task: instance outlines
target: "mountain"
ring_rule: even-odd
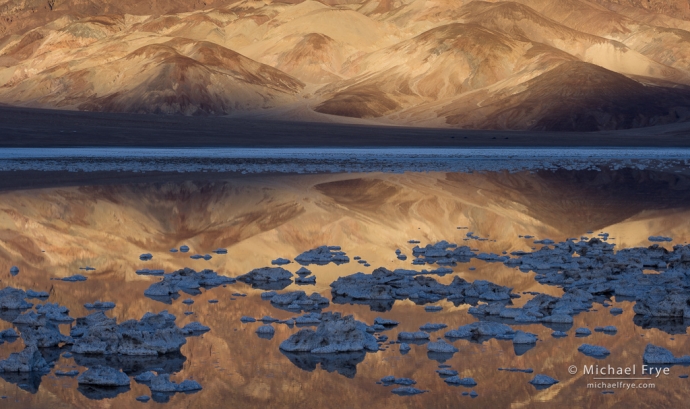
[[[215,0],[197,1],[161,0],[149,2],[72,0],[40,2],[32,0],[0,0],[0,104],[19,106],[76,110],[160,114],[257,116],[261,118],[476,129],[587,131],[637,128],[690,120],[690,10],[687,1],[635,0],[520,0],[509,1],[429,0]]]

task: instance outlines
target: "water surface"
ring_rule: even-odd
[[[363,408],[380,407],[440,408],[465,406],[483,408],[534,407],[681,407],[687,399],[688,380],[677,377],[690,369],[676,365],[669,376],[656,381],[656,389],[617,391],[610,396],[586,387],[592,376],[568,373],[568,366],[590,364],[641,365],[644,347],[650,342],[684,356],[690,349],[686,332],[672,334],[636,323],[630,301],[610,300],[625,313],[614,317],[599,303],[595,311],[578,314],[567,338],[551,338],[551,329],[537,323],[518,327],[539,335],[538,346],[518,356],[511,342],[492,340],[479,344],[460,339],[453,343],[460,351],[444,363],[479,383],[475,388],[450,387],[435,373],[440,363],[428,356],[425,345],[413,345],[410,353],[401,356],[397,344],[354,361],[328,367],[296,360],[280,352],[278,345],[299,329],[277,324],[273,340],[260,339],[254,332],[260,323],[241,324],[240,316],[288,318],[297,314],[275,308],[260,298],[261,290],[239,283],[200,292],[189,307],[181,303],[186,293],[169,305],[143,296],[144,290],[159,278],[135,274],[138,268],[174,270],[187,266],[197,270],[208,268],[233,278],[281,257],[290,258],[319,245],[340,245],[350,258],[360,256],[372,265],[367,268],[353,261],[345,265],[309,266],[318,279],[315,286],[290,285],[286,290],[316,291],[330,299],[330,284],[340,276],[386,268],[411,268],[411,238],[426,244],[446,240],[487,252],[501,253],[540,247],[522,235],[559,240],[607,232],[618,248],[650,245],[649,235],[666,235],[675,239],[667,247],[690,240],[690,178],[672,170],[618,169],[464,173],[428,172],[387,173],[229,176],[224,180],[76,186],[0,193],[0,285],[51,292],[49,300],[68,307],[73,318],[89,314],[82,304],[99,300],[116,302],[118,306],[107,314],[121,321],[164,310],[177,316],[179,326],[195,320],[212,328],[202,337],[191,337],[181,351],[183,357],[166,363],[175,380],[194,378],[205,388],[196,394],[171,396],[166,407],[286,407]],[[131,391],[97,402],[79,392],[74,378],[58,378],[52,373],[31,385],[0,381],[3,408],[52,407],[139,407],[135,397],[150,393],[146,386],[132,382]],[[370,324],[379,316],[400,321],[399,327],[384,333],[394,340],[399,331],[413,331],[426,322],[443,322],[451,329],[477,320],[466,312],[470,305],[441,301],[442,312],[429,313],[411,301],[396,301],[389,311],[367,305],[332,304],[325,311],[338,311]],[[453,274],[437,279],[448,284],[456,274],[468,280],[484,279],[514,288],[514,292],[536,291],[559,296],[561,289],[536,283],[534,274],[474,259],[453,267]],[[413,378],[426,394],[400,398],[375,381],[387,375]],[[499,367],[531,368],[561,381],[547,390],[538,390],[526,382],[534,375],[499,371]],[[597,333],[583,340],[574,336],[574,328],[614,324],[619,330],[614,336]],[[601,361],[583,355],[576,350],[584,342],[608,347],[612,355]],[[59,356],[54,369],[85,371],[87,362]],[[0,345],[0,358],[24,348],[21,339]],[[86,282],[71,283],[49,280],[80,273],[89,276]],[[188,245],[191,253],[169,253],[170,248]],[[210,261],[189,259],[195,253],[214,255]],[[229,249],[227,256],[210,253],[219,246]],[[468,230],[487,240],[465,240]],[[140,253],[153,253],[152,261],[139,261]],[[476,399],[461,395],[473,389],[480,395]],[[409,257],[406,261],[396,259],[396,248]],[[532,296],[526,294],[514,301],[519,306]],[[18,276],[8,274],[14,264],[21,269]],[[294,272],[299,266],[293,262],[285,267]],[[88,265],[97,269],[88,272],[78,269]],[[13,326],[0,320],[0,330]],[[432,334],[432,340],[443,335],[443,330]],[[46,356],[65,351],[43,351]]]

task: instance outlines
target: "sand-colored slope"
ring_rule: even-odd
[[[263,108],[291,101],[303,86],[301,82],[280,71],[247,58],[233,51],[212,43],[181,39],[169,39],[160,43],[147,44],[146,38],[131,38],[130,47],[117,44],[112,47],[100,47],[96,43],[92,48],[93,53],[88,53],[80,59],[56,64],[47,63],[39,73],[32,75],[26,65],[13,71],[7,85],[0,90],[3,99],[15,104],[42,107],[61,107],[116,112],[204,114],[226,114],[235,110]],[[58,49],[54,53],[69,56],[70,51]],[[138,43],[144,44],[132,50],[128,49]]]
[[[343,52],[342,48],[331,38],[325,35],[316,33],[311,33],[295,39],[289,39],[295,42],[294,46],[289,51],[279,54],[275,66],[281,70],[309,83],[329,83],[341,79],[339,74],[344,60],[344,55],[348,52]]]
[[[585,62],[589,62],[620,73],[663,78],[679,82],[690,83],[690,74],[669,68],[669,59],[665,58],[659,63],[659,52],[640,47],[657,58],[651,58],[631,49],[623,43],[596,36],[572,29],[541,15],[528,6],[512,2],[492,3],[475,1],[462,8],[459,16],[467,22],[476,24],[518,38],[523,37],[533,41],[543,43],[566,52]],[[641,37],[648,38],[650,33],[642,33]],[[659,41],[659,35],[653,35],[655,41]],[[686,38],[682,38],[678,40],[685,43]],[[687,42],[687,49],[690,50],[690,42]],[[683,64],[679,64],[683,69],[688,68]],[[662,48],[656,45],[655,50]],[[686,33],[690,39],[690,33],[676,31]]]
[[[0,8],[2,15],[0,22],[0,36],[11,33],[20,33],[49,23],[65,16],[75,16],[82,17],[112,14],[159,15],[161,14],[187,12],[196,10],[209,9],[233,3],[236,0],[154,0],[145,2],[125,0],[22,0],[0,0]]]
[[[317,112],[359,117],[381,116],[400,108],[405,108],[419,103],[456,97],[463,93],[488,86],[526,70],[531,72],[539,67],[539,61],[552,58],[560,62],[570,57],[556,50],[526,41],[516,40],[478,26],[456,23],[435,28],[414,38],[348,63],[346,73],[357,76],[321,90],[326,100],[315,108]]]
[[[679,28],[687,31],[690,27],[690,21],[684,17],[682,13],[664,14],[651,11],[643,7],[635,7],[624,4],[615,3],[607,0],[596,0],[601,4],[610,10],[627,17],[632,20],[653,26],[669,28]]]
[[[641,13],[671,16],[679,19],[690,20],[690,3],[685,0],[593,0],[598,3],[612,10],[619,11],[622,7],[637,11]]]
[[[627,27],[636,22],[624,16],[614,12],[600,5],[587,0],[561,0],[557,1],[547,0],[514,0],[517,2],[528,6],[544,16],[576,30],[604,37],[610,36],[614,36],[621,33],[626,33],[631,30]],[[498,3],[501,1],[495,0],[488,0],[494,3]]]

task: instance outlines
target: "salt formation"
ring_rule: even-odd
[[[295,261],[305,266],[312,264],[325,265],[332,263],[338,265],[350,262],[349,257],[342,251],[340,246],[321,246],[314,249],[306,251],[296,257],[295,256]]]
[[[70,334],[76,339],[72,348],[72,353],[85,354],[113,354],[143,356],[148,355],[161,355],[175,352],[179,352],[181,346],[186,343],[183,331],[175,323],[176,317],[164,311],[158,314],[146,313],[141,320],[129,320],[117,325],[115,319],[106,317],[102,312],[97,312],[82,318],[77,319],[77,323]]]
[[[289,352],[308,352],[312,354],[332,354],[344,352],[369,351],[378,351],[378,345],[375,338],[366,331],[367,325],[354,319],[351,315],[343,317],[338,313],[327,312],[321,315],[321,321],[316,330],[302,329],[280,344],[280,349]]]
[[[253,287],[268,290],[279,290],[284,288],[291,284],[293,274],[281,267],[264,267],[262,268],[255,269],[246,274],[238,276],[236,280],[251,284]]]
[[[679,357],[675,357],[672,352],[665,348],[651,344],[648,344],[645,349],[643,357],[643,363],[651,365],[674,365],[678,364],[683,365],[690,365],[690,356],[686,355]]]
[[[50,367],[39,351],[36,345],[28,345],[23,351],[16,353],[11,353],[8,358],[4,360],[0,360],[0,373],[28,373],[32,372],[41,373],[46,373],[50,371]]]
[[[510,300],[512,288],[500,286],[483,280],[477,280],[471,283],[458,276],[454,277],[452,282],[448,285],[441,284],[432,278],[424,276],[413,276],[379,267],[370,274],[357,273],[349,276],[341,277],[331,284],[334,303],[360,302],[371,303],[373,308],[376,302],[382,302],[384,310],[390,309],[394,301],[408,299],[418,303],[433,302],[446,299],[459,303],[471,300],[496,301],[506,302]]]
[[[300,312],[301,311],[320,311],[323,309],[328,307],[330,303],[328,299],[315,292],[308,297],[304,291],[294,291],[278,294],[277,294],[270,298],[270,302],[274,307],[287,310]]]
[[[189,268],[185,268],[169,274],[165,274],[160,282],[152,284],[144,293],[147,296],[158,300],[165,301],[179,296],[179,291],[195,294],[199,293],[199,288],[204,288],[208,289],[222,285],[236,282],[234,278],[222,276],[211,270],[207,269],[197,272]]]

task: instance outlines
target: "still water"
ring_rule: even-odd
[[[640,371],[644,348],[649,342],[670,349],[676,356],[690,353],[687,333],[673,334],[636,325],[631,301],[611,300],[608,308],[596,303],[593,311],[577,314],[566,338],[553,338],[551,329],[539,324],[521,325],[519,329],[537,334],[540,340],[533,349],[517,354],[512,342],[493,339],[480,344],[458,339],[452,343],[460,351],[442,363],[477,381],[475,388],[451,387],[436,373],[441,363],[429,356],[425,345],[411,345],[411,352],[401,355],[398,344],[384,343],[384,350],[367,354],[361,359],[328,366],[291,359],[277,346],[300,328],[276,323],[273,339],[259,338],[254,332],[261,323],[240,323],[240,316],[288,318],[300,315],[276,308],[259,296],[264,291],[240,282],[181,297],[167,304],[144,297],[144,291],[160,278],[135,274],[139,268],[164,269],[167,274],[181,268],[210,269],[231,278],[268,265],[278,257],[292,259],[302,252],[323,245],[340,245],[352,261],[343,265],[308,266],[316,277],[316,285],[291,285],[285,289],[317,292],[331,300],[330,284],[339,277],[382,267],[411,269],[413,239],[424,245],[444,240],[489,253],[532,251],[534,239],[563,239],[607,232],[617,249],[650,245],[649,235],[671,236],[674,242],[661,244],[669,249],[690,240],[690,175],[673,171],[621,168],[617,169],[465,173],[430,172],[235,176],[222,180],[74,186],[4,192],[0,194],[0,286],[50,292],[49,300],[68,307],[73,318],[91,313],[82,305],[98,300],[116,302],[116,308],[105,313],[119,322],[166,310],[175,315],[179,326],[196,320],[212,329],[200,337],[189,337],[179,356],[153,364],[171,373],[172,380],[195,379],[204,389],[194,394],[175,394],[166,402],[137,403],[135,397],[151,394],[147,386],[131,381],[131,389],[110,399],[94,400],[79,392],[76,378],[54,376],[54,370],[86,370],[89,362],[64,355],[69,349],[41,351],[55,366],[51,373],[29,383],[0,378],[0,405],[4,408],[120,408],[152,406],[222,408],[360,408],[383,407],[409,408],[652,407],[680,408],[687,404],[689,380],[678,377],[690,372],[690,367],[672,366],[669,375],[652,380],[654,389],[616,390],[612,395],[587,387],[594,376],[581,373],[584,365],[636,366]],[[466,312],[471,305],[440,301],[441,312],[426,312],[423,305],[397,300],[389,311],[378,311],[368,305],[331,304],[325,311],[338,311],[371,325],[377,316],[401,322],[397,328],[384,332],[392,341],[400,331],[416,331],[425,323],[445,323],[450,330],[478,320]],[[533,273],[475,259],[452,267],[454,273],[434,279],[447,284],[457,275],[469,281],[481,279],[513,288],[513,293],[538,292],[559,296],[561,288],[538,284]],[[416,387],[430,392],[408,397],[396,396],[376,381],[388,375],[415,379]],[[607,347],[612,353],[601,361],[576,351],[584,342]],[[575,328],[616,325],[616,335],[595,332],[585,340],[574,336]],[[561,383],[540,391],[527,382],[536,374],[548,374]],[[0,359],[24,349],[22,338],[0,345]],[[85,274],[87,282],[64,282],[50,279]],[[532,368],[535,373],[507,372],[497,368]],[[213,255],[210,260],[189,259],[195,253]],[[615,316],[607,312],[609,307],[622,307],[623,314]],[[190,253],[170,253],[183,244],[190,247]],[[521,306],[532,296],[527,294],[512,302]],[[469,231],[487,240],[465,240]],[[283,266],[294,273],[300,266],[294,262]],[[1,320],[0,331],[13,326],[9,320]],[[152,261],[140,261],[141,253],[152,253]],[[397,259],[396,248],[409,257],[405,261]],[[19,266],[20,274],[12,276],[9,267]],[[353,256],[360,256],[370,267],[355,262]],[[228,248],[225,255],[211,253],[218,248]],[[443,336],[443,330],[431,333],[432,340]],[[573,364],[580,369],[574,376],[568,370]],[[191,306],[181,303],[185,298],[194,298]],[[68,335],[70,325],[64,325],[61,332]],[[462,394],[474,390],[476,399]],[[88,265],[95,271],[79,270]]]

